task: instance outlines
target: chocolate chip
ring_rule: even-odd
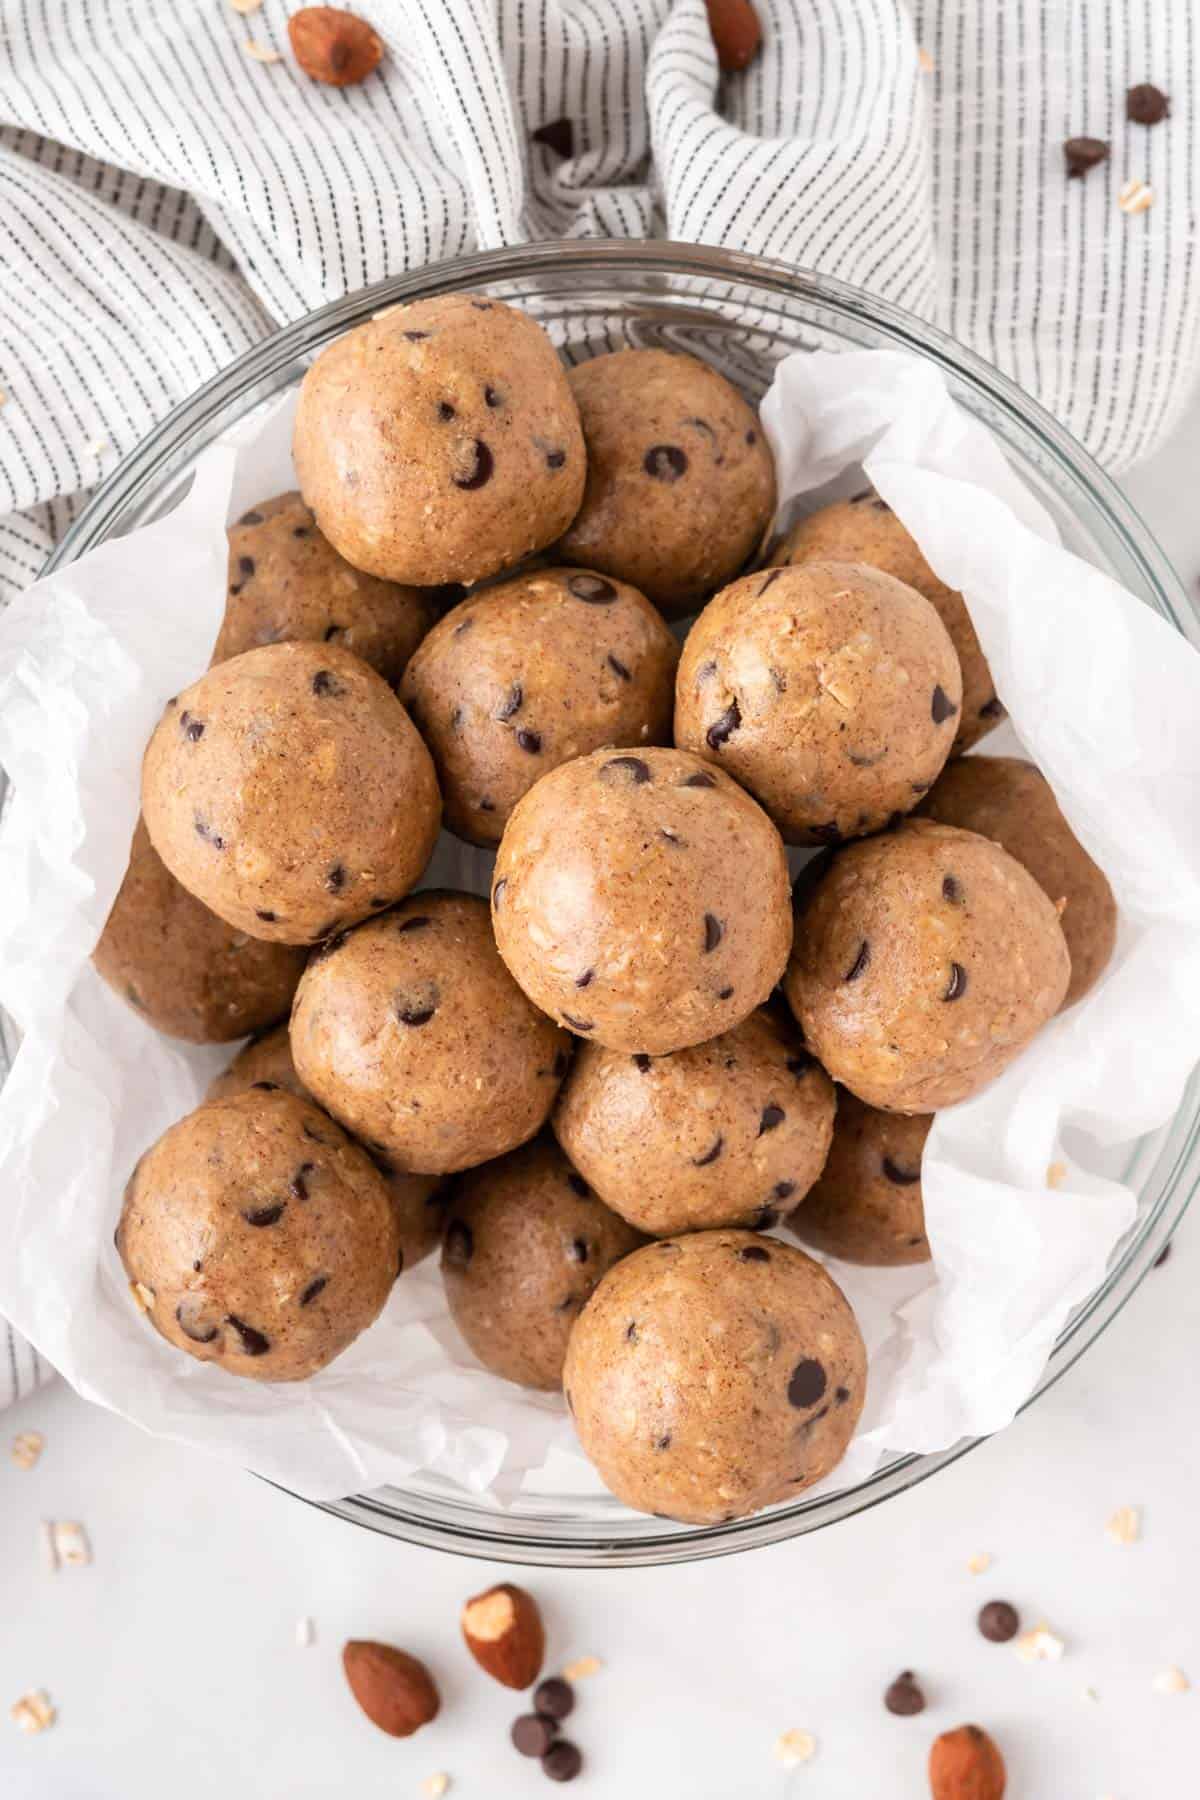
[[[945,991],[942,996],[943,1001],[948,1002],[957,1000],[965,993],[968,983],[968,977],[965,968],[957,962],[952,962],[950,977]]]
[[[576,988],[581,989],[587,987],[592,981],[594,977],[594,969],[589,968],[575,978],[575,984]]]
[[[1010,1641],[1018,1634],[1020,1626],[1019,1614],[1009,1602],[997,1600],[986,1603],[979,1611],[977,1621],[979,1631],[989,1642],[1002,1643]]]
[[[939,725],[955,715],[958,711],[958,706],[951,701],[939,684],[934,686],[931,702],[931,714],[933,722]]]
[[[590,1032],[594,1027],[594,1021],[580,1019],[563,1011],[562,1019],[567,1026],[577,1032]]]
[[[395,921],[397,934],[401,934],[426,928],[433,922],[428,915],[411,915]]]
[[[948,874],[943,878],[942,887],[943,898],[950,904],[959,904],[963,898],[962,886],[953,875]]]
[[[738,1260],[745,1262],[770,1262],[770,1254],[766,1248],[756,1245],[742,1247],[738,1252]]]
[[[913,1716],[923,1711],[926,1704],[925,1696],[911,1671],[903,1671],[885,1690],[884,1703],[888,1711],[898,1716]]]
[[[775,1103],[770,1103],[762,1109],[758,1134],[759,1137],[777,1127],[786,1117],[784,1109]]]
[[[778,578],[782,575],[783,571],[782,567],[772,569],[768,572],[758,591],[758,597],[761,597]]]
[[[731,986],[726,986],[718,991],[716,996],[718,1000],[726,1000],[732,997],[735,989]]]
[[[452,480],[458,488],[468,491],[478,490],[491,478],[494,468],[494,457],[488,445],[482,440],[475,439],[472,449],[472,463],[466,473],[453,475]]]
[[[291,1179],[288,1186],[289,1195],[298,1201],[307,1201],[310,1196],[305,1177],[313,1172],[314,1164],[310,1162],[303,1163],[297,1172]]]
[[[469,1225],[464,1221],[456,1219],[450,1222],[446,1232],[444,1243],[444,1259],[449,1266],[458,1269],[465,1269],[471,1260],[474,1248],[473,1233]]]
[[[864,940],[860,946],[853,962],[843,977],[844,982],[849,983],[859,978],[869,966],[871,954],[869,941]]]
[[[846,1403],[850,1397],[850,1390],[843,1386],[838,1386],[835,1390],[835,1403],[840,1406]]]
[[[1128,121],[1145,126],[1154,126],[1169,117],[1170,101],[1166,94],[1152,84],[1144,83],[1131,86],[1126,92],[1126,117]]]
[[[1090,137],[1080,136],[1066,140],[1063,146],[1068,178],[1081,177],[1090,169],[1108,159],[1110,147],[1106,141]]]
[[[533,1703],[537,1713],[556,1721],[560,1721],[571,1714],[575,1704],[575,1694],[569,1682],[559,1677],[551,1677],[540,1683],[533,1693]]]
[[[523,689],[520,683],[514,683],[511,687],[494,716],[499,721],[506,721],[514,716],[520,710],[523,703]]]
[[[656,445],[647,450],[643,459],[643,468],[651,478],[667,483],[675,483],[685,474],[688,464],[688,458],[682,449],[673,445]]]
[[[817,842],[832,845],[840,842],[842,834],[836,822],[827,822],[814,825],[809,828],[809,836]]]
[[[654,1447],[658,1451],[664,1451],[670,1447],[672,1440],[672,1436],[669,1432],[663,1434],[656,1439]]]
[[[1003,716],[1005,711],[1003,704],[997,696],[993,696],[979,708],[979,716],[983,718],[997,718]]]
[[[280,1084],[267,1081],[258,1081],[252,1084],[252,1089],[270,1092],[279,1090]]]
[[[305,538],[309,535],[312,528],[309,526],[295,526],[292,531],[292,537],[301,539]]]
[[[329,935],[318,934],[319,947],[314,952],[313,961],[324,961],[338,951],[345,943],[350,935],[349,930],[341,930]]]
[[[584,1199],[591,1199],[591,1190],[583,1177],[573,1170],[568,1174],[567,1179],[568,1184],[577,1195]]]
[[[816,1359],[804,1358],[795,1366],[788,1384],[788,1399],[793,1408],[804,1409],[816,1405],[826,1391],[827,1377],[824,1366]]]
[[[299,1296],[299,1303],[301,1307],[307,1306],[324,1290],[328,1283],[328,1276],[319,1276],[309,1283]]]
[[[541,1758],[555,1741],[557,1727],[552,1717],[542,1717],[538,1712],[517,1717],[512,1726],[510,1734],[513,1745],[522,1755]]]
[[[432,1003],[403,1001],[398,1003],[396,1009],[396,1016],[401,1023],[412,1028],[420,1027],[428,1023],[435,1015],[437,1009],[436,1002]]]
[[[695,788],[712,789],[718,785],[714,776],[704,771],[698,771],[686,777],[680,785],[687,788]]]
[[[616,601],[618,597],[617,591],[613,584],[600,576],[592,574],[577,574],[568,578],[566,584],[568,591],[575,597],[588,604],[607,605]]]
[[[181,1330],[191,1341],[199,1343],[210,1343],[216,1338],[218,1328],[216,1324],[205,1325],[201,1321],[202,1302],[195,1298],[189,1298],[180,1302],[176,1310],[176,1320]]]
[[[882,1159],[882,1171],[887,1180],[897,1185],[914,1185],[920,1181],[920,1169],[912,1170],[898,1164],[889,1156],[885,1155]]]
[[[204,735],[205,727],[204,722],[191,717],[185,710],[180,717],[180,724],[186,738],[190,742],[197,742]]]
[[[738,702],[735,698],[720,716],[706,731],[706,741],[710,749],[718,751],[741,725],[741,714]]]
[[[486,813],[492,813],[495,809],[494,803],[489,797],[484,797],[479,800],[478,805],[479,810]]]
[[[453,405],[445,401],[439,403],[437,411],[439,420],[443,422],[447,422],[453,419],[456,415],[456,410]]]
[[[784,1180],[777,1183],[772,1191],[774,1199],[785,1200],[793,1196],[797,1185],[793,1181]]]
[[[254,1227],[268,1227],[278,1222],[285,1210],[285,1204],[281,1202],[254,1209],[244,1210],[242,1216],[247,1224]]]
[[[580,1263],[588,1262],[589,1256],[589,1245],[583,1237],[575,1237],[568,1248],[568,1254],[571,1260]]]
[[[552,470],[560,469],[566,464],[567,454],[564,449],[553,449],[545,452],[546,465]]]
[[[313,1127],[308,1121],[303,1121],[302,1130],[305,1137],[326,1147],[330,1147],[329,1142],[322,1133]],[[307,1168],[312,1165],[303,1165]]]
[[[627,1326],[624,1335],[625,1341],[633,1343],[638,1341],[638,1335],[637,1326],[635,1321],[630,1321]]]
[[[724,933],[724,927],[721,921],[709,912],[704,915],[704,927],[705,931],[704,944],[704,953],[712,953],[718,946],[722,940]]]
[[[559,1740],[541,1757],[541,1768],[549,1779],[558,1782],[566,1782],[578,1777],[584,1762],[581,1753],[575,1745],[565,1740]]]
[[[429,332],[416,329],[410,329],[403,331],[402,335],[406,340],[414,342],[424,340],[430,336]]]
[[[233,1328],[240,1340],[240,1347],[246,1355],[255,1357],[265,1354],[270,1348],[269,1339],[261,1332],[247,1324],[234,1315],[226,1315],[225,1323]]]
[[[324,641],[329,642],[342,633],[346,628],[338,624],[330,624],[324,632]]]
[[[248,579],[254,575],[256,566],[254,558],[243,554],[239,559],[239,572],[244,579]]]
[[[752,446],[756,444],[758,440],[758,434],[753,428],[746,430],[745,437],[745,441],[748,446]]]
[[[634,1053],[631,1060],[641,1073],[647,1073],[651,1066],[651,1057],[644,1053]]]
[[[327,891],[334,893],[339,892],[345,885],[347,877],[345,867],[339,863],[332,866],[327,873],[324,884]]]
[[[314,695],[321,697],[329,697],[339,695],[342,691],[341,686],[331,671],[322,669],[317,671],[312,677],[311,688]]]
[[[545,147],[561,158],[571,158],[574,153],[574,129],[572,121],[568,118],[563,117],[540,126],[531,133],[531,140]]]
[[[503,396],[493,387],[489,385],[484,387],[484,396],[486,405],[491,409],[496,409],[504,403]]]
[[[633,756],[619,756],[608,759],[602,766],[599,772],[601,778],[627,777],[632,785],[651,784],[652,778],[650,767],[643,759]]]
[[[886,750],[875,753],[866,754],[847,751],[847,757],[853,766],[865,768],[872,767],[881,762],[886,754]]]
[[[239,519],[238,523],[244,526],[261,524],[265,515],[256,510],[251,510],[246,513]]]
[[[542,740],[540,734],[529,729],[521,728],[516,731],[515,738],[519,748],[530,754],[538,754],[542,747]]]
[[[804,1076],[815,1064],[815,1058],[806,1051],[795,1056],[788,1058],[785,1065],[789,1073],[799,1078]]]
[[[275,922],[277,916],[274,911],[266,910],[256,910],[256,917],[263,922]]]
[[[223,837],[213,831],[207,822],[197,814],[194,818],[194,829],[197,835],[204,841],[208,842],[215,850],[220,851],[225,848],[225,841]]]
[[[691,1159],[693,1166],[698,1167],[708,1166],[715,1162],[721,1154],[724,1146],[723,1136],[718,1135],[709,1149],[704,1155]]]
[[[631,681],[630,671],[620,660],[610,653],[606,659],[609,666],[618,677],[625,681]]]
[[[453,636],[461,635],[471,628],[475,621],[473,616],[468,616],[455,625]]]

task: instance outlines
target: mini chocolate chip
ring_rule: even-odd
[[[308,1200],[309,1193],[305,1177],[313,1172],[314,1164],[310,1162],[305,1162],[289,1182],[288,1191],[292,1198],[302,1202]]]
[[[963,898],[961,885],[953,875],[948,874],[943,878],[942,887],[943,899],[952,904],[958,904]]]
[[[494,802],[489,797],[482,797],[478,803],[478,809],[483,812],[488,813],[494,812],[495,808]]]
[[[939,683],[934,687],[931,702],[931,714],[933,722],[939,725],[955,715],[959,711],[958,706],[949,699]]]
[[[473,309],[482,311],[493,310],[493,303],[474,299],[470,303]]]
[[[886,750],[875,753],[866,754],[847,751],[847,757],[853,766],[865,768],[872,767],[881,762],[886,754]]]
[[[486,405],[492,409],[498,408],[504,403],[502,395],[493,387],[489,385],[484,387],[484,396]]]
[[[176,1320],[181,1330],[191,1341],[199,1343],[210,1343],[216,1338],[218,1328],[216,1324],[206,1326],[201,1324],[198,1314],[202,1303],[193,1298],[189,1304],[188,1300],[181,1301],[176,1309]]]
[[[1003,716],[1005,711],[1003,704],[997,696],[993,696],[979,708],[979,716],[983,718],[997,718]]]
[[[612,583],[598,575],[581,573],[569,577],[566,582],[567,589],[576,598],[589,604],[600,605],[612,604],[618,597],[617,590]]]
[[[721,921],[709,912],[704,915],[704,926],[705,930],[704,949],[705,953],[711,953],[716,949],[722,940],[724,933],[724,927]]]
[[[784,1180],[777,1183],[772,1191],[774,1199],[785,1200],[791,1197],[795,1192],[796,1185],[793,1181]]]
[[[568,456],[564,449],[551,449],[544,454],[548,468],[555,470],[564,467]]]
[[[260,512],[256,510],[251,510],[244,514],[238,522],[241,525],[256,525],[263,522],[264,515]]]
[[[396,920],[396,927],[397,935],[426,928],[432,923],[431,918],[427,915],[413,915]]]
[[[436,1004],[416,1004],[402,1003],[397,1005],[396,1016],[401,1023],[412,1028],[420,1027],[428,1023],[435,1015],[437,1009]]]
[[[247,1224],[254,1227],[267,1227],[276,1223],[282,1217],[286,1204],[281,1202],[263,1207],[243,1211],[242,1216]]]
[[[498,908],[501,903],[503,894],[508,884],[508,879],[502,877],[495,884],[492,890],[491,898],[493,907]]]
[[[762,1109],[759,1130],[757,1135],[761,1136],[777,1127],[786,1117],[784,1109],[775,1103],[770,1103]]]
[[[295,526],[292,531],[292,537],[301,539],[306,538],[310,533],[312,528],[308,526]]]
[[[1106,141],[1091,137],[1080,136],[1066,140],[1063,146],[1068,178],[1082,177],[1089,170],[1108,159],[1110,147]]]
[[[835,1390],[835,1403],[840,1406],[846,1403],[850,1397],[850,1390],[843,1386],[838,1386]]]
[[[827,822],[814,825],[809,828],[809,836],[817,842],[831,845],[839,843],[842,835],[836,822]]]
[[[915,794],[920,795],[927,793],[932,785],[931,781],[919,781],[915,782],[910,782],[911,791]]]
[[[745,1262],[770,1262],[770,1252],[762,1246],[752,1245],[741,1248],[738,1252],[738,1260]]]
[[[543,1717],[537,1712],[518,1717],[512,1725],[510,1735],[513,1745],[521,1755],[541,1758],[555,1741],[557,1727],[552,1717]]]
[[[815,1058],[809,1053],[805,1051],[795,1056],[788,1058],[785,1065],[789,1073],[799,1078],[805,1075],[815,1064]]]
[[[766,575],[758,591],[758,597],[761,597],[769,588],[784,572],[782,567],[778,567],[769,571]]]
[[[429,332],[417,329],[410,329],[403,331],[402,336],[407,340],[413,342],[424,340],[430,336]]]
[[[625,681],[631,681],[630,671],[620,660],[610,653],[606,659],[609,666],[618,677]]]
[[[651,1058],[648,1054],[642,1053],[634,1053],[631,1060],[642,1074],[648,1072],[651,1066]]]
[[[545,147],[561,158],[571,158],[574,153],[574,126],[569,118],[563,117],[538,127],[530,133],[532,141]]]
[[[649,766],[643,759],[633,756],[620,756],[611,758],[604,763],[599,771],[600,778],[605,780],[615,777],[627,777],[632,785],[649,784],[652,780],[652,774]]]
[[[339,892],[344,886],[347,878],[344,866],[339,863],[332,866],[327,873],[324,884],[327,891],[334,893]]]
[[[534,731],[523,728],[516,731],[515,738],[518,745],[525,752],[531,754],[538,754],[542,747],[541,735]]]
[[[670,484],[677,481],[685,474],[688,464],[688,458],[682,449],[673,445],[656,445],[647,450],[643,459],[643,468],[651,478]]]
[[[585,1179],[575,1171],[571,1171],[567,1177],[568,1184],[577,1195],[584,1199],[591,1199],[591,1191]]]
[[[247,1324],[234,1315],[227,1315],[225,1321],[238,1334],[241,1348],[245,1354],[256,1357],[266,1353],[270,1349],[269,1339],[261,1332]]]
[[[308,1306],[327,1286],[329,1277],[325,1276],[319,1276],[309,1283],[299,1296],[299,1304],[303,1307]]]
[[[558,1782],[566,1782],[578,1777],[583,1765],[582,1754],[574,1744],[564,1740],[558,1740],[541,1757],[541,1768],[549,1779]]]
[[[706,741],[710,749],[718,751],[741,725],[741,714],[738,702],[735,698],[720,716],[706,731]]]
[[[214,832],[208,822],[196,814],[194,818],[194,829],[197,835],[204,841],[208,842],[215,850],[220,851],[225,848],[225,841],[222,836]]]
[[[826,1391],[827,1377],[824,1366],[816,1359],[804,1358],[795,1366],[788,1384],[788,1401],[796,1409],[806,1409],[817,1404]]]
[[[263,922],[275,922],[277,916],[273,911],[267,910],[256,910],[256,917]]]
[[[1170,115],[1170,102],[1168,96],[1153,84],[1143,83],[1129,87],[1126,94],[1126,118],[1130,122],[1146,126],[1152,126],[1162,122]]]
[[[581,989],[587,987],[592,981],[594,977],[594,969],[589,968],[575,978],[575,984],[576,988]]]
[[[697,771],[686,777],[680,785],[686,788],[711,789],[717,787],[717,782],[714,776],[705,771]]]
[[[313,960],[318,961],[326,960],[344,945],[350,934],[349,930],[343,930],[327,936],[318,933],[318,942],[319,946],[314,953]]]
[[[523,689],[520,683],[515,683],[510,688],[505,698],[500,705],[494,716],[498,721],[506,721],[514,716],[520,709],[523,703]]]
[[[560,1721],[571,1714],[575,1704],[574,1692],[569,1682],[560,1677],[551,1677],[540,1683],[533,1693],[533,1705],[538,1713],[555,1721]]]
[[[444,1257],[447,1265],[461,1270],[468,1265],[473,1255],[474,1246],[473,1233],[469,1225],[464,1221],[456,1219],[450,1222],[447,1229],[444,1242]]]
[[[594,1021],[579,1019],[563,1011],[561,1016],[564,1023],[573,1030],[577,1032],[590,1032],[594,1027]]]
[[[691,1159],[693,1166],[698,1167],[708,1166],[715,1162],[721,1154],[724,1147],[723,1136],[718,1135],[707,1152],[701,1156]]]
[[[926,1704],[925,1696],[911,1671],[903,1671],[887,1688],[884,1695],[884,1703],[888,1711],[897,1716],[913,1716],[923,1711]]]
[[[979,1631],[989,1642],[1002,1643],[1010,1641],[1017,1635],[1020,1625],[1019,1615],[1014,1607],[1006,1601],[992,1601],[985,1604],[978,1613],[977,1620]]]
[[[732,997],[735,989],[731,986],[726,986],[718,991],[716,996],[718,1000],[726,1000]]]
[[[469,470],[462,475],[456,474],[451,477],[455,485],[462,490],[471,491],[478,490],[490,480],[494,469],[494,457],[488,445],[482,440],[476,439],[473,445],[473,461]]]
[[[455,625],[453,636],[461,635],[471,628],[475,621],[473,616],[468,616]]]
[[[589,1258],[589,1247],[587,1241],[580,1237],[575,1237],[568,1248],[568,1254],[571,1260],[581,1263],[587,1262]]]
[[[254,558],[243,554],[239,559],[239,572],[244,579],[248,579],[254,575],[256,566]]]
[[[885,1155],[882,1159],[882,1171],[887,1180],[897,1185],[914,1185],[920,1181],[920,1169],[912,1170],[898,1164],[889,1156]]]
[[[271,1092],[279,1090],[280,1084],[267,1081],[258,1081],[252,1084],[252,1089]]]
[[[758,434],[752,427],[745,432],[745,441],[748,446],[752,446],[756,444],[758,440]]]
[[[456,415],[456,410],[453,405],[445,401],[439,402],[437,411],[439,420],[443,422],[447,422],[453,419]]]
[[[302,1130],[305,1137],[324,1146],[329,1148],[329,1142],[322,1134],[305,1120],[302,1124]]]
[[[203,736],[205,729],[204,722],[190,717],[185,711],[181,716],[180,721],[181,726],[188,741],[197,742]]]
[[[630,1321],[627,1326],[624,1335],[626,1342],[638,1342],[638,1337],[637,1325],[635,1321]]]
[[[672,1436],[669,1432],[661,1435],[655,1441],[655,1449],[658,1451],[664,1451],[670,1447],[672,1440]]]
[[[946,989],[942,997],[943,1001],[950,1002],[959,999],[965,993],[968,983],[968,977],[965,968],[957,962],[952,962],[949,981]]]
[[[323,697],[336,696],[342,692],[341,687],[331,671],[322,669],[316,672],[312,677],[311,688],[314,695]]]
[[[859,978],[866,970],[870,962],[871,954],[869,941],[863,940],[852,964],[843,977],[844,982],[849,983]]]
[[[338,624],[330,624],[324,632],[324,641],[329,642],[342,633],[346,628]]]

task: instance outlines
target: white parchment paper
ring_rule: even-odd
[[[1033,1385],[1067,1313],[1101,1281],[1111,1249],[1135,1216],[1134,1196],[1098,1172],[1104,1148],[1153,1130],[1172,1115],[1200,1047],[1200,659],[1167,623],[1061,545],[1049,515],[1015,477],[986,431],[956,408],[934,367],[891,351],[794,355],[781,365],[762,412],[779,464],[782,499],[813,494],[860,466],[912,531],[940,577],[964,591],[1017,734],[1052,782],[1072,826],[1111,878],[1123,916],[1116,957],[1102,982],[982,1095],[938,1116],[926,1146],[923,1185],[933,1267],[881,1272],[833,1265],[860,1317],[872,1359],[869,1398],[859,1434],[831,1487],[866,1475],[887,1451],[931,1451],[1005,1425]],[[169,518],[103,548],[25,593],[0,621],[0,757],[17,790],[0,839],[0,998],[23,1038],[0,1102],[0,1308],[85,1396],[155,1431],[220,1454],[314,1497],[333,1497],[431,1471],[498,1498],[597,1491],[556,1398],[526,1394],[481,1371],[447,1322],[435,1267],[406,1273],[380,1321],[328,1370],[303,1386],[257,1384],[184,1359],[156,1337],[132,1304],[111,1243],[125,1181],[140,1151],[197,1100],[232,1048],[195,1049],[163,1039],[106,988],[87,961],[122,877],[137,809],[141,751],[165,701],[205,667],[224,604],[226,522],[257,500],[291,486],[290,397],[206,452],[189,498]],[[485,888],[487,859],[443,838],[429,878]]]

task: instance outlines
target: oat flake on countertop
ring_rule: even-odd
[[[1122,1506],[1111,1515],[1105,1527],[1105,1534],[1109,1542],[1118,1545],[1128,1545],[1138,1541],[1140,1534],[1140,1509],[1130,1506]]]
[[[1163,1670],[1155,1677],[1152,1685],[1157,1692],[1168,1695],[1177,1695],[1188,1691],[1191,1685],[1188,1676],[1177,1666],[1170,1666]]]
[[[45,1442],[44,1435],[36,1431],[18,1433],[13,1439],[10,1453],[11,1459],[18,1468],[28,1471],[36,1465],[43,1451]]]
[[[589,1655],[580,1658],[565,1666],[562,1672],[563,1678],[569,1681],[577,1681],[589,1678],[599,1672],[603,1665],[601,1659],[593,1655]]]
[[[927,74],[934,72],[936,65],[932,54],[922,46],[918,51],[918,65],[922,72]]]
[[[57,1717],[56,1710],[44,1690],[31,1690],[19,1698],[10,1709],[10,1716],[19,1729],[28,1734],[39,1733],[54,1723]]]
[[[1152,188],[1148,184],[1136,179],[1132,179],[1123,185],[1118,194],[1118,206],[1120,211],[1127,215],[1138,214],[1147,210],[1153,203],[1154,197]]]
[[[982,1574],[990,1568],[993,1560],[990,1552],[982,1551],[974,1554],[969,1558],[966,1565],[969,1572],[974,1575]]]
[[[451,1783],[450,1777],[446,1772],[438,1771],[427,1778],[422,1783],[421,1792],[429,1800],[440,1800],[449,1790]]]
[[[817,1746],[815,1738],[808,1732],[796,1727],[781,1734],[776,1742],[774,1753],[777,1761],[785,1767],[792,1768],[808,1761],[814,1754]]]
[[[262,0],[229,0],[232,10],[240,15],[245,16],[259,9],[262,4]]]
[[[1017,1655],[1025,1662],[1049,1661],[1060,1662],[1066,1650],[1065,1641],[1052,1632],[1043,1621],[1019,1637],[1013,1645]]]
[[[297,1620],[295,1630],[295,1640],[298,1646],[304,1648],[309,1647],[315,1642],[315,1630],[313,1618],[307,1616],[302,1616]]]
[[[243,46],[244,52],[255,61],[264,64],[273,64],[282,61],[282,56],[279,51],[264,45],[252,39],[244,40]]]
[[[1046,1185],[1052,1189],[1057,1189],[1061,1187],[1066,1179],[1068,1172],[1067,1167],[1062,1161],[1055,1161],[1048,1166],[1046,1173]]]
[[[85,1528],[80,1521],[43,1521],[43,1534],[51,1567],[56,1570],[60,1567],[87,1567],[92,1561],[91,1549]]]

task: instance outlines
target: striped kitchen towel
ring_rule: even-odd
[[[0,595],[29,582],[96,482],[178,401],[273,326],[387,274],[484,247],[555,235],[666,236],[757,251],[846,279],[936,321],[1015,377],[1114,470],[1129,465],[1164,436],[1188,396],[1200,347],[1196,8],[1185,0],[760,0],[763,50],[744,73],[719,74],[702,0],[357,0],[388,48],[379,72],[344,91],[311,82],[290,54],[283,0],[2,0],[0,29]],[[36,1375],[36,1357],[6,1343],[0,1324],[0,1402]],[[1167,116],[1150,125],[1128,115],[1127,88],[1153,83],[1169,100]],[[1064,140],[1102,139],[1109,153],[1078,180],[1068,176]]]

